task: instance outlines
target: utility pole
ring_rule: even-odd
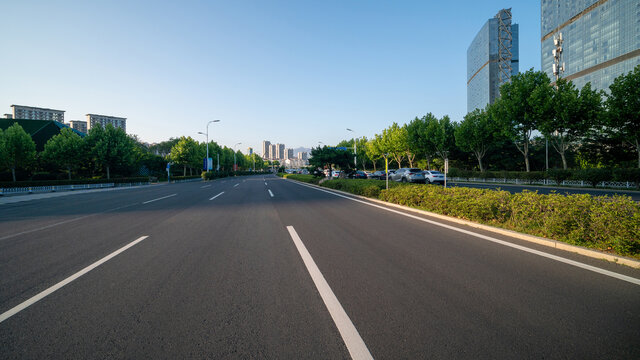
[[[555,77],[555,84],[557,90],[558,86],[557,83],[565,69],[565,64],[562,60],[562,56],[563,48],[562,46],[563,42],[563,37],[560,31],[557,36],[555,34],[553,39],[555,48],[551,51],[554,58],[554,62],[552,66],[552,70]],[[546,156],[546,170],[548,171],[549,167],[548,146],[548,137],[544,137],[546,138],[546,146],[545,150]]]

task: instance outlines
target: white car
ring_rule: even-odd
[[[427,183],[432,184],[436,183],[440,184],[444,184],[444,174],[438,171],[434,170],[425,170],[423,172]]]

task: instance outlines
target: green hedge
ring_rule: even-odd
[[[553,239],[573,244],[633,257],[640,258],[640,205],[627,196],[595,197],[587,194],[565,195],[555,194],[543,195],[536,192],[525,191],[515,194],[504,191],[458,187],[454,188],[445,188],[437,186],[403,186],[381,191],[379,198],[385,201],[418,208],[433,212],[500,227],[529,234]]]
[[[364,179],[334,179],[332,180],[328,180],[322,183],[321,186],[344,191],[358,195],[370,197],[378,197],[382,190],[386,189],[386,181],[382,180]],[[389,181],[389,187],[392,188],[405,185],[405,184],[393,181]]]
[[[129,178],[96,179],[84,179],[62,180],[31,181],[5,182],[0,182],[0,188],[26,187],[47,186],[58,186],[65,185],[86,184],[109,183],[119,184],[120,183],[130,183],[149,182],[149,177],[131,177]]]
[[[318,177],[316,177],[313,175],[293,174],[279,173],[278,176],[289,179],[291,179],[307,183],[318,184],[319,182],[322,178]]]

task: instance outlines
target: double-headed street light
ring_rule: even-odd
[[[237,171],[236,156],[236,146],[242,144],[240,141],[239,143],[237,143],[233,146],[234,152],[234,171]]]
[[[357,170],[357,137],[355,137],[355,131],[351,129],[347,128],[346,130],[347,130],[354,133],[354,166]]]
[[[210,170],[209,167],[209,151],[208,147],[209,143],[208,128],[211,123],[220,122],[220,120],[216,119],[217,120],[212,120],[207,123],[206,129],[206,133],[200,132],[197,133],[200,134],[206,135],[206,149],[207,167],[207,171]]]

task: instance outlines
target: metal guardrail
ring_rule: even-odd
[[[0,188],[0,196],[5,195],[17,194],[50,192],[95,189],[119,187],[128,187],[144,185],[149,185],[151,182],[138,182],[136,183],[108,183],[86,184],[61,185],[53,186],[40,186],[26,187],[4,188]]]
[[[556,181],[548,179],[534,180],[518,179],[496,178],[469,178],[453,177],[448,180],[451,181],[466,181],[484,183],[506,184],[529,185],[541,185],[556,186],[558,185]],[[602,188],[631,189],[637,188],[636,182],[624,182],[604,181],[606,182],[601,182],[595,187]],[[579,180],[565,180],[559,186],[563,186],[584,187],[588,188],[592,187],[590,183]]]

